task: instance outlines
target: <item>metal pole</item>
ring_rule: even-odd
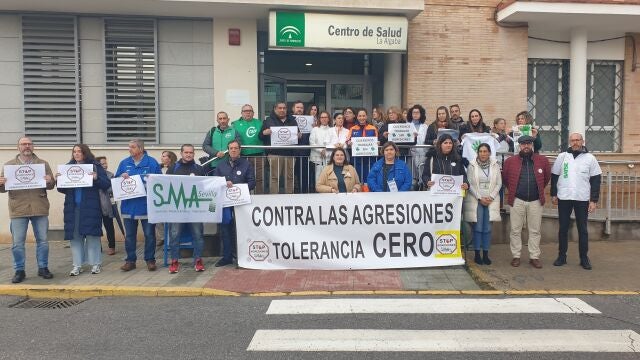
[[[607,205],[606,203],[607,217],[605,223],[605,234],[607,235],[611,235],[611,213],[612,209],[611,205],[612,189],[612,174],[609,166],[607,177]]]

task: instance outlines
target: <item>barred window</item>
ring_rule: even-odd
[[[587,77],[586,127],[585,142],[590,151],[611,152],[621,151],[621,144],[622,103],[623,85],[623,61],[600,61],[594,60],[588,62]]]
[[[157,115],[157,77],[156,40],[157,28],[155,19],[137,19],[105,18],[104,23],[104,28],[106,83],[106,128],[107,142],[125,142],[135,137],[150,142],[157,142],[158,138]]]
[[[22,37],[22,54],[24,113],[25,134],[41,144],[71,144],[80,142],[79,109],[80,100],[79,55],[76,16],[56,16],[26,15],[21,17]]]

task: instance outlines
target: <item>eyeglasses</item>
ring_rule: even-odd
[[[33,146],[33,143],[21,143],[18,145],[23,146]]]
[[[247,109],[249,110],[242,110],[242,112],[255,112],[251,109]]]

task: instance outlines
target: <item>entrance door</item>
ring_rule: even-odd
[[[287,81],[285,78],[264,74],[260,75],[260,119],[265,120],[271,112],[277,101],[281,101],[286,99]]]

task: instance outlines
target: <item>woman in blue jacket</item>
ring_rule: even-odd
[[[383,157],[376,162],[371,168],[367,177],[367,184],[371,192],[385,192],[408,191],[411,189],[412,181],[411,171],[404,161],[397,158],[399,154],[398,146],[393,142],[389,141],[382,146]]]
[[[97,161],[86,144],[78,144],[73,147],[71,161],[67,164],[93,164],[93,171],[88,174],[93,176],[93,185],[89,187],[65,188],[58,188],[58,191],[65,194],[64,211],[64,225],[65,239],[69,240],[72,254],[73,266],[69,276],[78,276],[82,271],[83,258],[86,250],[88,263],[92,265],[91,274],[97,274],[101,272],[102,257],[101,250],[102,222],[102,215],[99,190],[107,190],[110,186],[110,181],[105,171]],[[55,176],[61,176],[58,172]]]

